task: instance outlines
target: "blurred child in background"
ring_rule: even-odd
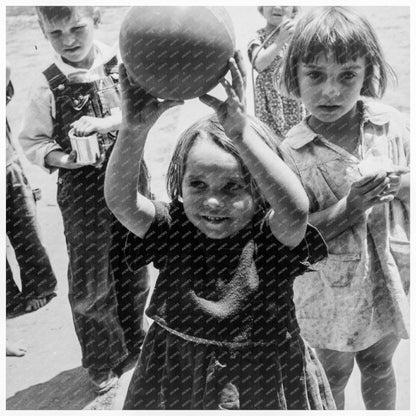
[[[296,16],[299,10],[297,6],[259,6],[258,10],[266,20],[266,25],[257,31],[257,36],[248,44],[248,54],[251,63],[258,74],[255,83],[255,115],[269,126],[282,139],[289,129],[301,121],[306,114],[303,106],[298,99],[285,97],[275,86],[279,83],[282,60],[283,55],[294,28]]]

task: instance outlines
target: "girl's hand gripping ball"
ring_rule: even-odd
[[[124,65],[121,63],[119,72],[120,76],[121,93],[122,97],[121,105],[122,113],[122,124],[129,129],[143,128],[145,126],[152,126],[165,111],[177,105],[183,104],[183,101],[176,101],[170,100],[160,101],[143,90],[144,89],[132,83]]]
[[[201,101],[215,110],[227,136],[232,139],[240,139],[247,122],[245,89],[246,87],[246,72],[243,63],[241,52],[237,51],[234,57],[229,60],[229,64],[232,80],[232,85],[224,77],[220,81],[228,95],[226,101],[222,101],[210,95],[206,94],[200,97]]]

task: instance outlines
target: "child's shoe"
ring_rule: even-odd
[[[111,370],[98,370],[88,370],[90,380],[94,388],[96,394],[100,395],[105,393],[114,387],[118,384],[118,376]]]

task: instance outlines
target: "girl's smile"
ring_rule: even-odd
[[[255,209],[255,203],[249,191],[249,187],[244,179],[239,161],[231,154],[224,150],[208,138],[198,137],[188,153],[182,187],[182,194],[184,209],[189,220],[203,233],[208,237],[214,239],[222,239],[233,235],[245,227],[252,219]]]
[[[364,57],[359,57],[355,60],[350,60],[342,64],[337,62],[333,54],[329,54],[327,58],[322,52],[315,61],[310,63],[299,62],[297,72],[301,99],[311,114],[311,119],[315,118],[324,123],[332,123],[340,119],[354,108],[360,96],[365,77],[365,67],[366,61]]]

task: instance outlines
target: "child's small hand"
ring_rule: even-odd
[[[280,27],[279,35],[275,38],[274,42],[279,45],[282,45],[286,43],[291,37],[293,33],[295,25],[295,20],[292,18],[285,18],[282,23]]]
[[[75,170],[73,169],[78,169],[85,166],[81,164],[76,162],[77,157],[77,153],[75,150],[71,150],[70,154],[65,154],[61,157],[60,162],[61,162],[59,167],[66,169]]]
[[[94,164],[91,165],[97,168],[101,168],[106,159],[106,154],[104,150],[102,150],[99,156],[97,154],[96,161]]]
[[[96,132],[100,133],[104,133],[108,132],[108,122],[107,118],[100,118],[88,116],[83,116],[71,124],[73,131],[76,136],[87,136],[91,134]]]
[[[365,175],[351,184],[351,187],[346,199],[348,211],[353,212],[359,211],[360,212],[364,212],[369,208],[381,202],[386,202],[381,200],[383,193],[387,188],[387,185],[389,181],[385,172],[379,171],[381,172]],[[389,197],[391,201],[394,197]]]
[[[351,188],[347,198],[347,205],[349,210],[358,210],[362,212],[375,205],[392,201],[400,188],[400,175],[408,172],[408,169],[402,167],[394,166],[387,171],[382,169],[365,175],[351,184]]]
[[[123,126],[132,129],[141,128],[144,126],[152,126],[165,111],[177,105],[182,105],[185,101],[178,101],[168,100],[160,101],[146,92],[139,86],[131,83],[124,65],[120,64],[119,72],[122,97],[122,122]]]
[[[206,94],[200,97],[201,102],[213,108],[216,112],[219,120],[223,126],[227,137],[240,139],[247,122],[245,89],[246,87],[246,74],[242,58],[241,51],[236,51],[234,58],[230,59],[229,63],[232,80],[232,85],[226,80],[222,78],[221,83],[225,89],[228,98],[224,102],[210,95]]]
[[[389,180],[386,191],[385,192],[386,195],[391,195],[394,197],[396,197],[400,190],[402,182],[402,175],[409,173],[409,169],[406,167],[397,166],[393,166],[393,167],[387,170],[387,177]]]

